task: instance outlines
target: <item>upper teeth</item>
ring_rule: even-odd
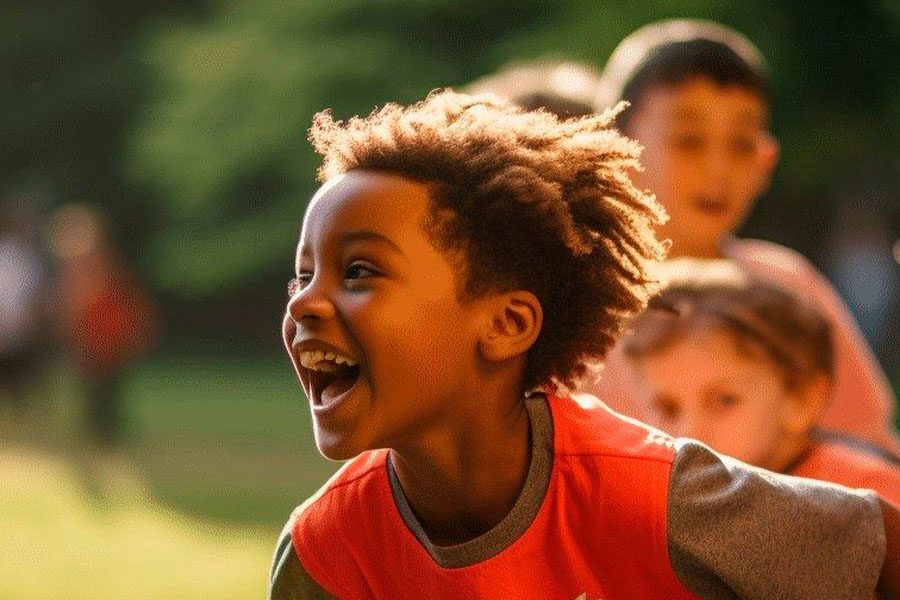
[[[300,363],[305,368],[318,371],[333,372],[338,369],[338,365],[345,364],[350,367],[357,365],[357,361],[333,352],[325,352],[317,350],[315,351],[304,351],[300,353]]]

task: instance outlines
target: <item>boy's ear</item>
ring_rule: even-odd
[[[832,388],[831,378],[822,372],[813,376],[807,381],[799,385],[790,396],[789,400],[790,404],[785,414],[784,423],[785,429],[795,434],[806,434],[818,423],[821,414],[830,399]]]
[[[526,353],[535,342],[541,330],[543,314],[540,302],[534,294],[521,290],[500,294],[493,298],[488,307],[489,312],[487,325],[479,338],[478,348],[482,356],[491,362],[500,362]]]
[[[773,173],[780,157],[780,145],[777,139],[768,131],[762,131],[758,142],[757,161],[757,177],[755,193],[756,198],[767,191],[770,185]]]

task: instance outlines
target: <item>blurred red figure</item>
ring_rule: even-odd
[[[121,376],[132,361],[146,352],[158,335],[159,321],[157,310],[146,293],[127,269],[123,260],[112,246],[103,220],[98,213],[86,205],[76,204],[59,209],[51,228],[51,243],[58,262],[57,287],[61,333],[77,370],[84,378],[86,386],[88,425],[99,446],[112,447],[120,441],[123,424],[121,393],[119,387]]]

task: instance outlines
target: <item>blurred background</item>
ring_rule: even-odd
[[[304,137],[313,112],[330,106],[339,118],[367,112],[388,101],[413,102],[435,87],[461,85],[517,60],[544,57],[575,59],[600,67],[622,37],[647,22],[678,16],[710,18],[735,27],[756,42],[772,65],[773,130],[784,149],[772,191],[761,200],[742,234],[777,241],[805,253],[835,283],[856,316],[896,390],[900,382],[900,242],[900,3],[890,0],[803,3],[679,1],[584,1],[266,0],[176,1],[36,0],[4,3],[0,11],[0,99],[0,320],[5,319],[0,352],[0,598],[247,598],[263,596],[273,543],[288,514],[337,468],[316,454],[302,393],[280,348],[279,329],[300,215],[315,185],[316,160]]]

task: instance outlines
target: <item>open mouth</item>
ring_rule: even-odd
[[[304,369],[306,378],[309,383],[309,396],[313,406],[324,410],[336,405],[356,383],[360,374],[360,367],[355,360],[337,353],[318,350],[308,350],[300,353],[299,358],[300,365]]]
[[[694,203],[695,208],[699,211],[706,214],[716,216],[724,215],[728,209],[728,205],[726,202],[709,198],[702,198],[696,200]]]

